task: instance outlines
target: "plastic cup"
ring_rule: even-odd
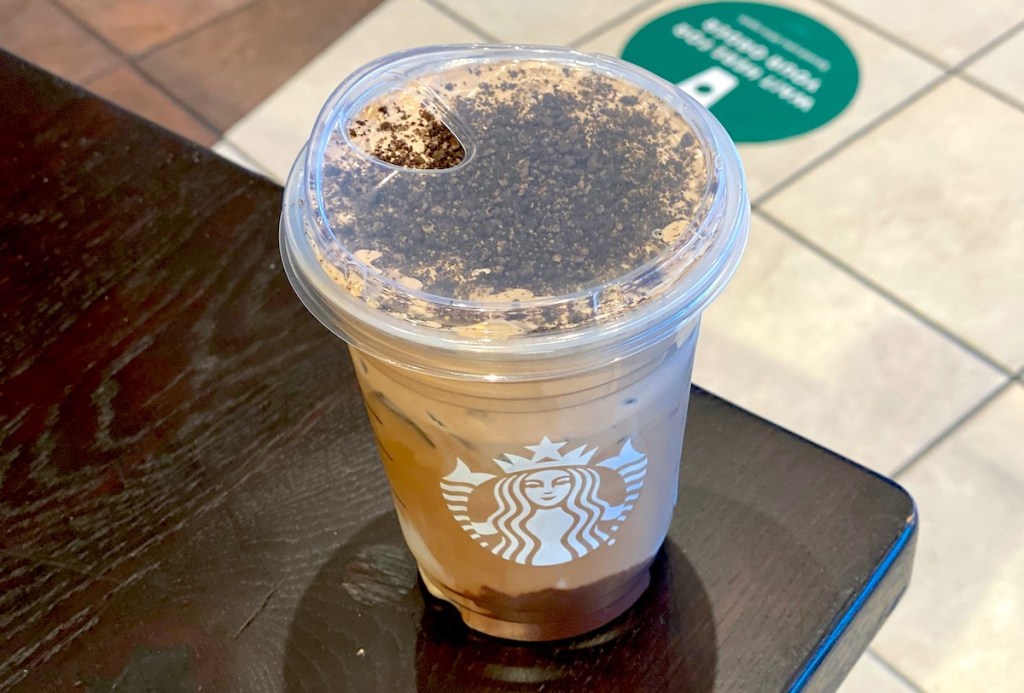
[[[701,311],[718,295],[734,272],[746,241],[750,209],[742,169],[731,139],[709,112],[674,86],[632,65],[614,59],[554,48],[473,45],[424,48],[389,55],[352,74],[329,98],[286,184],[280,237],[285,269],[300,299],[322,323],[348,343],[405,538],[429,593],[454,605],[470,628],[516,640],[558,640],[590,631],[621,615],[648,587],[650,565],[666,535],[675,504],[692,365]],[[445,163],[445,168],[397,166],[392,155],[423,161]]]

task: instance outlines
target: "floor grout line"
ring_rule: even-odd
[[[461,26],[476,34],[487,42],[494,43],[501,43],[500,39],[483,29],[478,25],[462,16],[458,13],[445,5],[435,0],[422,0],[427,4]]]
[[[1013,108],[1024,113],[1024,102],[1017,101],[1014,97],[1004,93],[986,83],[985,81],[967,72],[959,72],[956,77],[968,83],[992,97]]]
[[[917,452],[890,474],[890,478],[898,481],[907,472],[918,465],[920,461],[947,440],[976,415],[1011,387],[1015,382],[1013,378],[1009,377],[977,402]]]
[[[781,180],[771,186],[753,201],[757,204],[762,204],[838,154],[847,147],[868,134],[926,95],[954,77],[960,78],[974,84],[974,78],[967,79],[964,69],[1024,29],[1024,21],[1019,22],[1001,33],[954,65],[947,66],[870,22],[833,4],[830,0],[814,0],[824,7],[832,9],[879,36],[912,53],[943,70],[943,74],[937,77],[853,132],[846,136]],[[1021,108],[986,84],[983,91],[1016,108]]]
[[[661,1],[662,0],[643,0],[625,11],[589,30],[577,38],[570,41],[565,44],[571,47],[576,47],[591,40],[622,23]]]
[[[980,48],[969,54],[962,60],[954,66],[951,70],[959,73],[990,53],[1004,43],[1012,39],[1019,33],[1024,31],[1024,20],[1021,20],[996,36]]]
[[[883,39],[907,51],[944,72],[922,86],[905,98],[841,139],[782,179],[771,186],[754,200],[754,204],[761,204],[804,177],[808,173],[837,155],[843,150],[898,114],[950,79],[950,73],[947,65],[898,36],[889,32],[860,16],[828,0],[814,0],[820,5],[833,11]]]
[[[819,4],[840,15],[865,29],[911,53],[945,72],[949,71],[952,66],[903,38],[876,24],[871,20],[830,0],[813,0]]]
[[[75,83],[81,86],[86,86],[92,83],[100,80],[112,74],[123,67],[131,64],[124,61],[119,54],[118,59],[116,63],[108,67],[99,70],[94,73],[90,74]],[[64,79],[68,79],[61,75],[57,75]]]
[[[923,688],[919,686],[908,676],[872,649],[868,649],[867,654],[874,660],[885,670],[909,689],[915,693],[925,693]]]
[[[959,78],[1018,111],[1024,112],[1024,104],[993,87],[982,79],[975,76],[966,71],[974,64],[1000,46],[1024,31],[1024,19],[997,36],[980,49],[969,55],[950,71]]]
[[[916,103],[953,77],[949,74],[944,72],[923,85],[906,97],[863,125],[839,140],[783,178],[772,185],[751,202],[756,205],[762,205],[818,167],[834,157],[851,145],[886,123],[892,118]]]
[[[777,227],[787,236],[866,287],[928,327],[937,332],[979,360],[1006,377],[1012,377],[1011,371],[946,327],[925,314],[835,255],[831,253],[773,215],[754,204],[754,211]]]
[[[950,64],[935,56],[898,35],[878,25],[874,21],[846,8],[832,0],[814,0],[814,1],[911,53],[948,73],[958,73],[989,53],[1024,29],[1024,20],[1017,22],[988,41],[980,47],[969,53],[961,60]]]
[[[240,13],[251,8],[265,0],[249,0],[241,5],[211,18],[199,26],[183,31],[168,39],[149,47],[133,57],[133,61],[141,61],[168,47],[187,39]]]
[[[215,136],[215,141],[222,137],[223,131],[210,122],[187,103],[169,91],[136,63],[131,56],[120,49],[100,33],[67,9],[59,0],[53,0],[56,7],[60,10],[84,31],[119,56],[132,68],[139,74],[141,78],[155,88],[172,102],[184,111]],[[178,136],[185,137],[179,133],[173,133]],[[119,105],[122,108],[129,109]]]
[[[222,138],[224,130],[214,124],[210,121],[202,114],[196,110],[186,101],[167,89],[163,84],[156,79],[140,65],[133,63],[132,65],[141,77],[152,86],[157,89],[203,126],[212,132],[215,137],[214,143]]]

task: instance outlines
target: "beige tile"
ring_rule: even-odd
[[[958,0],[839,0],[839,4],[942,61],[950,65],[960,62],[1024,18],[1024,4],[1013,0],[973,0],[969,3]]]
[[[201,26],[224,14],[247,4],[253,0],[60,0],[64,7],[102,35],[119,49],[129,54],[138,54],[155,46],[169,41],[186,32]]]
[[[124,66],[85,85],[89,90],[178,134],[204,145],[211,145],[216,139],[216,134],[175,102],[170,97],[139,74],[134,68]]]
[[[695,382],[735,403],[843,455],[885,474],[893,471],[1001,382],[1000,374],[780,232],[773,224],[755,216],[750,243],[734,280],[703,318],[694,377]]]
[[[75,82],[81,82],[95,77],[116,67],[120,62],[119,57],[77,24],[49,0],[0,0],[0,48],[10,52],[66,79]]]
[[[140,67],[208,121],[222,130],[230,127],[308,63],[378,4],[378,0],[349,0],[340,6],[336,0],[261,0],[150,55],[140,62]]]
[[[837,693],[914,693],[913,689],[908,686],[882,665],[869,651],[864,654],[850,672],[845,680],[840,686]]]
[[[1000,45],[970,66],[967,72],[1024,106],[1024,28],[1013,37]]]
[[[765,209],[1013,371],[1024,363],[1024,326],[1024,186],[1021,182],[1024,141],[1024,114],[959,79],[943,85],[770,200]]]
[[[909,590],[873,643],[874,650],[930,693],[962,693],[969,690],[990,693],[1020,693],[1024,688],[1024,537],[1024,386],[1014,384],[899,479],[918,502],[921,524],[913,577]]]
[[[268,176],[267,172],[260,168],[258,164],[226,140],[220,140],[210,148],[222,157],[233,163],[261,176]]]
[[[501,41],[516,43],[566,45],[604,23],[629,12],[632,7],[640,4],[642,0],[475,0],[469,2],[458,0],[435,0],[438,4],[443,5]]]
[[[776,3],[811,17],[832,29],[848,44],[856,57],[860,71],[858,89],[851,104],[832,121],[806,134],[774,142],[742,144],[740,148],[752,197],[756,197],[855,131],[874,119],[940,74],[939,70],[917,57],[812,0],[781,0]],[[631,35],[655,18],[686,4],[670,0],[655,5],[616,27],[582,45],[581,49],[619,56]]]
[[[225,138],[270,173],[275,180],[283,181],[310,132],[316,116],[329,95],[341,81],[357,68],[369,61],[392,51],[426,44],[472,42],[482,39],[421,0],[388,0],[366,17],[228,131]]]

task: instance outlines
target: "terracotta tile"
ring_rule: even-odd
[[[119,49],[129,54],[136,55],[203,25],[230,11],[250,3],[254,0],[59,0],[65,8],[106,38]]]
[[[208,146],[217,140],[217,134],[201,123],[131,67],[124,66],[86,85],[91,91],[112,101],[187,138]]]
[[[49,0],[0,0],[0,47],[69,80],[77,82],[85,81],[113,68],[118,64],[118,56],[82,28]]]
[[[379,0],[354,0],[341,4],[333,0],[308,0],[298,3],[293,0],[262,0],[241,11],[145,58],[141,63],[142,69],[219,128],[226,129],[255,106],[344,32],[377,4]]]
[[[420,0],[388,0],[379,6],[225,133],[225,138],[269,173],[272,179],[283,182],[310,133],[316,117],[328,97],[343,79],[360,66],[387,53],[430,43],[463,43],[480,41],[483,37],[478,36],[431,5]]]

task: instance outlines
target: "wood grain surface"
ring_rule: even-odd
[[[424,595],[398,528],[345,348],[303,309],[282,275],[277,247],[280,188],[9,56],[0,55],[4,134],[0,139],[0,512],[0,690],[7,691],[562,691],[717,691],[832,690],[865,647],[908,583],[916,525],[912,501],[898,486],[696,389],[686,435],[679,506],[650,589],[635,608],[596,634],[554,644],[525,646],[468,632],[451,609]]]

